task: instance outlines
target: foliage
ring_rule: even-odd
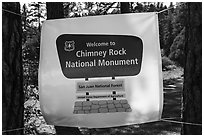
[[[182,67],[184,67],[184,55],[185,37],[185,26],[187,21],[186,19],[186,15],[187,11],[186,4],[182,3],[181,4],[181,5],[176,8],[174,12],[174,17],[172,21],[172,23],[173,29],[172,34],[174,38],[173,42],[170,47],[170,52],[168,56],[171,60],[175,61],[176,63]]]
[[[165,70],[170,70],[176,68],[175,63],[167,57],[165,56],[163,56],[162,59],[162,69]]]
[[[185,29],[184,27],[182,31],[181,31],[179,35],[177,35],[173,42],[173,44],[171,45],[169,58],[172,60],[177,62],[180,66],[184,67],[184,59],[185,55],[184,55],[185,39]]]
[[[24,16],[23,21],[24,30],[26,30],[27,26],[29,29],[30,27],[34,27],[34,26],[38,28],[38,31],[40,31],[40,27],[42,22],[45,18],[45,3],[39,2],[32,2],[27,5],[25,3],[23,6],[22,15]]]
[[[176,8],[173,8],[167,12],[165,12],[159,15],[159,20],[160,36],[160,40],[161,48],[165,49],[164,50],[165,55],[168,56],[172,53],[171,52],[170,48],[173,43],[173,42],[176,37],[184,27],[185,26],[186,18],[186,11],[185,4],[183,3],[179,3],[179,6],[176,6]],[[174,5],[170,5],[169,8],[170,8]]]
[[[38,87],[32,86],[34,85],[29,85],[26,90],[27,92],[27,97],[29,97],[25,103],[24,104],[25,109],[24,110],[24,125],[25,127],[24,134],[41,134],[39,135],[46,134],[55,134],[55,131],[53,126],[47,125],[44,119],[40,109],[39,98],[39,92],[37,88]]]
[[[173,17],[173,10],[169,10],[168,12],[168,16],[166,16],[166,22],[164,30],[164,45],[165,55],[166,55],[168,56],[170,52],[170,47],[173,42],[174,37],[173,37],[172,33],[173,29],[172,23]],[[172,6],[171,4],[169,8],[173,7]]]
[[[38,84],[38,68],[39,58],[40,44],[39,33],[38,35],[31,37],[33,38],[28,37],[25,43],[24,43],[22,52],[23,60],[24,84],[25,86],[32,85],[37,86]]]
[[[39,32],[38,34],[32,37],[28,37],[26,41],[23,46],[23,56],[24,84],[25,103],[24,104],[24,125],[25,127],[24,134],[55,134],[55,131],[53,126],[47,125],[42,115],[39,104],[39,100],[38,81],[38,73],[39,55],[40,41],[40,37]]]
[[[39,19],[40,18],[39,13],[40,7],[34,3],[32,3],[27,5],[32,7],[27,7],[24,3],[22,13],[24,17],[22,21],[23,27],[23,41],[22,50],[23,70],[23,84],[25,97],[24,110],[24,125],[25,127],[24,134],[38,134],[38,130],[41,125],[43,122],[44,121],[40,122],[38,121],[43,118],[39,107],[37,104],[39,104],[38,82],[38,70],[39,58],[40,44],[40,40]],[[34,8],[36,6],[38,7],[38,9]],[[37,123],[41,123],[41,124],[37,124]]]
[[[180,3],[180,5],[175,8],[174,13],[174,17],[172,22],[173,28],[173,36],[175,37],[179,34],[186,24],[187,20],[186,16],[188,15],[186,14],[187,12],[186,4],[184,3]]]
[[[65,2],[64,5],[64,9],[65,17],[71,18],[74,17],[91,16],[97,15],[114,14],[119,13],[119,8],[117,8],[119,4],[119,2]]]

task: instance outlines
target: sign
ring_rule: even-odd
[[[72,18],[51,20],[47,20],[42,24],[40,53],[39,74],[39,82],[40,104],[42,113],[47,123],[52,125],[74,127],[103,128],[151,122],[160,120],[162,112],[163,100],[161,58],[159,40],[158,17],[157,13],[134,13],[130,14],[97,16],[78,18]]]
[[[77,91],[99,91],[97,90],[106,91],[115,90],[119,91],[118,90],[122,91],[125,90],[124,87],[124,81],[122,80],[118,81],[117,79],[117,81],[113,80],[115,81],[109,80],[105,80],[107,81],[102,81],[86,82],[78,82],[77,85]]]
[[[125,94],[121,94],[117,95],[107,94],[108,95],[105,94],[103,95],[91,95],[89,96],[85,95],[77,96],[77,99],[93,99],[106,98],[124,98],[125,96]]]
[[[136,75],[140,72],[142,61],[142,53],[143,49],[142,40],[138,37],[134,36],[122,35],[99,35],[77,34],[62,34],[57,38],[56,43],[57,48],[60,61],[61,68],[64,75],[68,78],[82,78],[103,77],[126,76],[132,76]]]

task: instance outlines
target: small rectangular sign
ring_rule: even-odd
[[[102,90],[104,91],[109,90],[107,91],[113,90],[122,91],[126,90],[124,88],[124,80],[111,80],[109,81],[96,81],[92,82],[86,81],[88,82],[84,81],[86,82],[77,82],[77,91],[93,91]]]
[[[96,99],[109,98],[124,98],[125,96],[125,94],[109,94],[105,95],[107,94],[104,94],[100,95],[79,95],[75,98],[80,99]]]

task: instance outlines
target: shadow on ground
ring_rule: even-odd
[[[100,129],[87,129],[85,128],[81,129],[82,133],[88,135],[179,135],[181,131],[181,124],[163,121],[157,121],[159,122],[154,122],[143,124],[132,125],[119,127],[108,128]],[[181,113],[181,100],[182,94],[183,78],[179,77],[178,78],[168,79],[163,81],[164,95],[164,103],[163,110],[162,119],[164,119],[168,118],[168,120],[173,120],[180,121]]]

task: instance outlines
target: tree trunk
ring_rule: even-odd
[[[121,5],[120,9],[122,14],[125,13],[130,13],[131,12],[130,9],[130,3],[128,2],[121,2],[120,5]]]
[[[47,14],[47,19],[55,19],[64,18],[64,17],[63,2],[46,2]]]
[[[3,131],[10,130],[24,127],[24,94],[23,89],[22,56],[22,49],[21,45],[22,35],[21,16],[14,14],[15,13],[19,14],[20,14],[20,4],[17,2],[3,2],[2,4],[2,8],[8,11],[2,10],[2,126],[3,134],[23,134],[23,129],[5,132]],[[10,11],[15,12],[13,13],[7,12]]]
[[[183,99],[183,120],[184,122],[195,123],[201,124],[202,122],[202,4],[201,2],[199,3],[187,3],[188,9],[188,19],[186,29],[186,39],[187,37],[186,43],[187,41],[185,48],[186,59],[184,73],[184,78]],[[197,134],[201,135],[202,133],[202,126],[190,125],[184,124],[182,128],[182,134],[191,135]]]
[[[61,2],[46,2],[47,13],[47,17],[48,21],[50,19],[56,19],[63,18],[64,16],[63,3]],[[80,135],[81,133],[79,129],[80,128],[74,127],[67,127],[55,126],[57,136],[58,135]]]

